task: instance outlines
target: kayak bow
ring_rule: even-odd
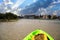
[[[36,30],[32,32],[23,39],[24,40],[32,40],[32,37],[39,34],[45,34],[49,39],[47,40],[54,40],[52,36],[49,35],[49,34],[42,30],[36,29],[38,30]]]

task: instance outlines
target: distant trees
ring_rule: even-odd
[[[0,13],[0,19],[9,19],[7,20],[14,19],[18,19],[18,16],[10,12],[8,13],[4,13],[6,14]]]
[[[4,19],[6,17],[2,17],[5,15],[4,14],[0,13],[0,19]]]
[[[32,19],[60,19],[60,16],[54,15],[42,15],[38,16],[34,15],[25,15],[22,17],[19,16],[19,18],[23,18]]]
[[[50,18],[55,19],[57,19],[57,17],[58,16],[54,15]]]
[[[28,15],[22,16],[18,16],[10,12],[6,13],[0,13],[0,20],[10,20],[17,19],[21,18],[19,19],[23,18],[27,18],[38,19],[44,19],[42,18],[47,19],[60,19],[60,16],[57,17],[56,15],[42,15],[38,16],[34,15]]]
[[[59,21],[60,20],[60,16],[58,16]]]
[[[48,19],[51,19],[51,15],[48,15]]]
[[[6,19],[17,19],[18,17],[18,16],[14,14],[9,12],[10,13],[6,13],[5,16]]]

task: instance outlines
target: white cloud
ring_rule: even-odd
[[[12,4],[14,3],[10,1],[12,0],[4,0],[5,5]]]
[[[47,8],[50,9],[48,8],[52,8],[56,5],[51,5]]]
[[[57,11],[55,11],[54,10],[53,15],[57,15]]]
[[[3,9],[7,10],[9,8],[6,7]]]
[[[36,0],[33,0],[33,2],[36,2]]]
[[[30,4],[27,4],[28,7]]]
[[[25,0],[17,0],[17,1],[12,7],[12,9],[18,8],[24,1]]]
[[[48,15],[48,13],[46,9],[42,8],[41,9],[41,15]]]
[[[8,10],[5,12],[10,12],[12,10]]]
[[[17,10],[19,11],[23,10],[21,9],[21,8]]]
[[[19,16],[19,15],[17,11],[13,11],[15,12],[11,12]]]
[[[4,3],[0,3],[0,12],[3,13],[5,12],[5,7]]]
[[[54,1],[53,4],[56,3],[60,3],[60,0],[57,1],[53,0]]]

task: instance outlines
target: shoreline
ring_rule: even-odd
[[[8,19],[10,20],[6,19],[0,19],[0,22],[14,22],[19,20],[21,19]],[[30,19],[33,20],[52,20],[50,21],[55,20],[60,21],[59,19]]]
[[[19,19],[9,19],[11,20],[5,19],[0,19],[0,22],[14,22],[18,20]]]

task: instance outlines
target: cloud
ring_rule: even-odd
[[[12,5],[12,2],[9,0],[10,1],[4,0],[2,1],[4,2],[0,3],[0,12],[5,13],[6,12],[10,12],[12,10],[10,9],[9,8],[13,7],[8,5]]]
[[[56,3],[60,3],[60,0],[55,0],[57,1],[53,0],[53,4]]]
[[[12,4],[14,3],[10,1],[12,0],[3,0],[5,5]]]
[[[5,7],[6,10],[9,8]]]
[[[33,2],[36,2],[38,0],[33,0]]]
[[[45,8],[41,8],[40,13],[41,11],[41,15],[48,15],[47,10]]]
[[[1,13],[5,12],[5,5],[2,3],[0,3],[0,11]]]
[[[53,15],[57,15],[57,11],[55,11],[54,10]]]
[[[51,2],[51,0],[39,0],[39,2],[37,2],[37,0],[29,0],[28,2],[27,0],[17,0],[17,2],[16,3],[11,2],[11,0],[3,0],[4,3],[0,4],[0,12],[9,12],[11,11],[14,12],[16,15],[17,13],[19,14],[18,12],[21,11],[23,8],[22,9],[18,7],[21,6],[21,4],[23,4],[22,7],[25,7],[26,10],[25,11],[23,10],[24,12],[23,12],[25,14],[26,11],[27,14],[30,13],[30,14],[35,14],[35,12],[40,8],[39,5],[42,5],[42,7],[44,7],[44,9],[42,8],[43,9],[38,11],[40,13],[39,11],[42,11],[41,14],[44,14],[44,15],[47,14],[48,10],[46,10],[46,7],[48,7],[49,11],[51,15],[51,12],[52,12],[50,9],[54,9],[54,8],[58,10],[59,8],[58,7],[55,7],[53,8],[53,6],[56,6],[52,4],[55,4],[55,3],[60,3],[60,0],[57,1],[53,0],[54,1],[53,3]],[[8,7],[8,4],[11,4],[11,6]],[[52,3],[51,5],[48,4]],[[33,6],[33,3],[35,3]],[[48,3],[45,5],[45,3]],[[8,8],[11,7],[11,9]],[[37,2],[36,4],[35,2]],[[32,4],[31,6],[30,4]],[[30,2],[30,1],[32,1]],[[39,3],[41,3],[39,4]],[[24,5],[26,5],[24,6]],[[25,2],[24,1],[25,1]],[[23,2],[24,2],[24,3]],[[7,6],[6,5],[7,5]],[[29,5],[30,5],[30,6]],[[48,5],[48,6],[47,6]],[[27,6],[27,7],[26,7]],[[60,7],[60,6],[59,6]],[[58,8],[58,9],[57,8]]]
[[[25,1],[23,0],[17,0],[17,1],[12,7],[12,9],[17,8]]]
[[[12,0],[3,0],[2,6],[4,3],[5,7],[4,8],[5,12],[11,12],[11,8],[13,4],[14,3],[10,1]]]
[[[8,10],[5,12],[10,12],[12,10]]]

